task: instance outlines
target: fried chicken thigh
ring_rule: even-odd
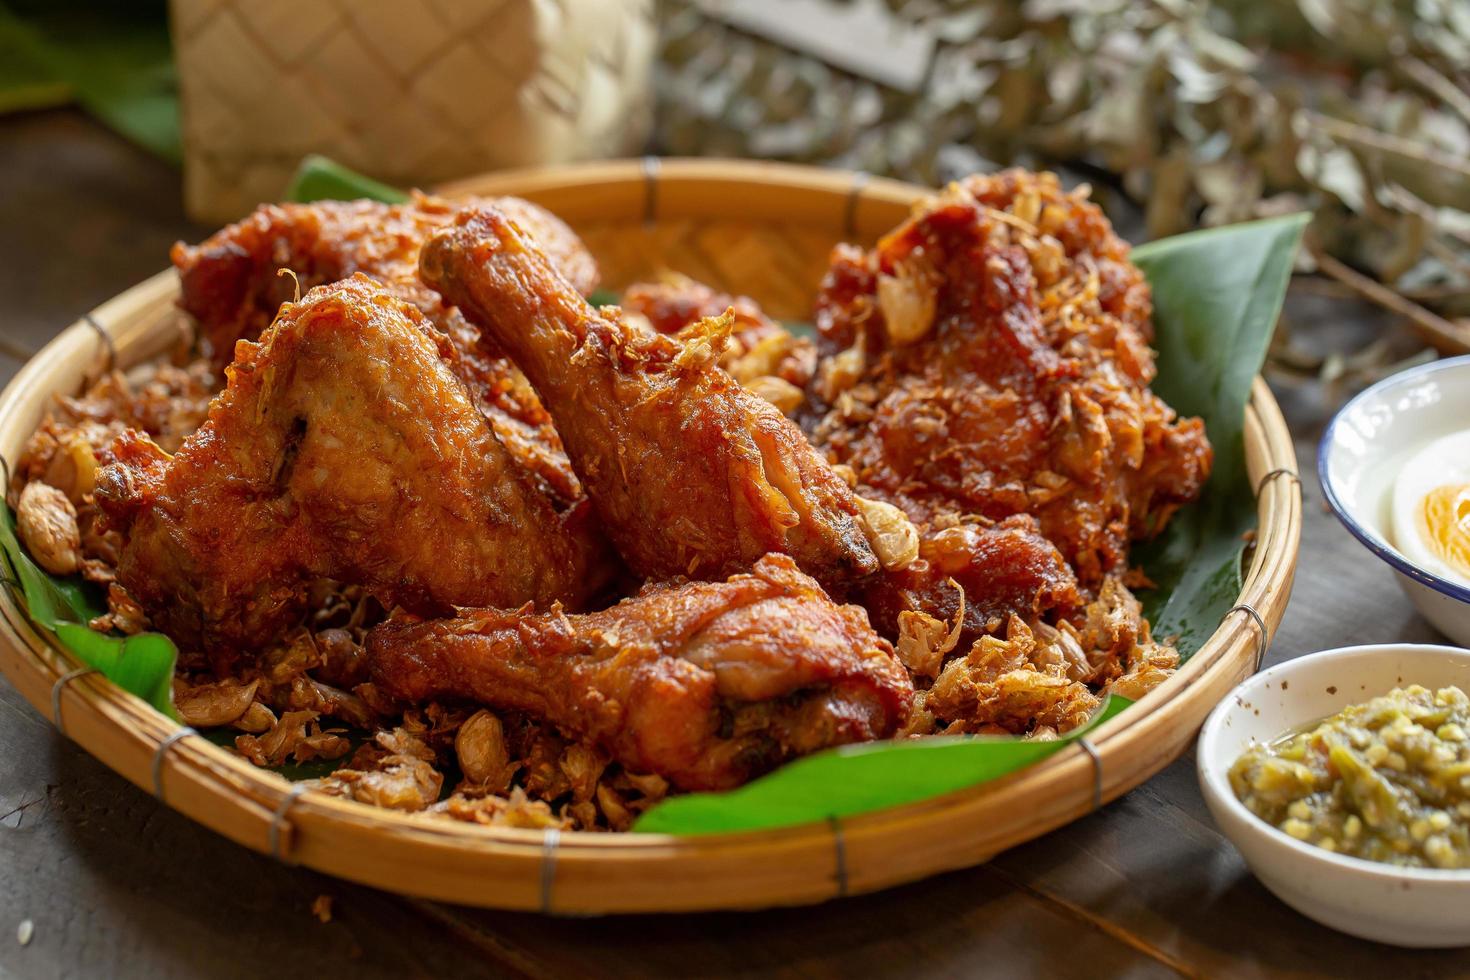
[[[716,578],[748,569],[770,551],[791,554],[802,569],[830,587],[864,578],[878,569],[877,560],[857,520],[857,507],[849,487],[811,447],[800,430],[769,403],[745,389],[717,365],[733,321],[728,316],[705,321],[675,339],[634,326],[618,314],[590,307],[510,216],[494,207],[463,211],[453,225],[429,239],[420,256],[420,276],[460,308],[518,362],[549,408],[571,459],[615,546],[635,572],[650,578]]]
[[[209,650],[253,648],[269,643],[300,616],[310,583],[325,578],[365,585],[389,607],[397,605],[425,614],[449,613],[455,605],[582,602],[604,581],[604,557],[587,525],[588,505],[559,514],[498,442],[443,357],[443,339],[418,310],[365,276],[353,276],[286,306],[258,343],[243,343],[204,425],[171,457],[140,433],[128,433],[114,444],[97,479],[96,497],[110,524],[125,535],[117,578],[167,634]]]
[[[297,288],[306,289],[363,272],[380,281],[389,291],[415,306],[453,341],[452,364],[509,452],[539,476],[563,505],[576,501],[582,494],[549,418],[532,388],[510,360],[481,339],[479,331],[417,278],[417,260],[422,241],[451,221],[456,207],[439,199],[417,194],[410,202],[394,206],[366,200],[267,205],[196,246],[176,244],[171,254],[181,280],[181,306],[199,322],[202,350],[220,372],[233,360],[237,340],[255,340]],[[575,234],[553,214],[518,198],[495,198],[493,203],[514,216],[576,288],[589,293],[597,284],[597,265]],[[277,274],[283,268],[293,271],[297,281]]]
[[[828,356],[813,390],[828,410],[815,427],[814,442],[857,473],[858,492],[894,503],[923,525],[940,528],[972,515],[992,521],[1030,512],[1090,592],[1127,569],[1129,540],[1156,534],[1178,506],[1195,498],[1210,470],[1211,452],[1200,419],[1181,419],[1147,387],[1154,374],[1148,286],[1098,208],[1076,193],[1063,193],[1055,177],[1011,171],[993,177],[977,176],[952,186],[868,252],[839,246],[818,301],[816,319]]]
[[[773,555],[755,562],[754,571],[720,582],[657,584],[609,609],[584,615],[466,610],[456,619],[416,623],[390,622],[374,629],[366,643],[371,675],[379,688],[405,701],[459,698],[534,715],[604,749],[632,771],[660,774],[685,790],[723,789],[736,786],[787,759],[835,745],[890,736],[907,715],[913,686],[889,644],[873,633],[861,608],[835,605],[787,556]]]

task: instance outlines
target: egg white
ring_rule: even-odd
[[[1391,505],[1392,544],[1409,560],[1431,574],[1470,588],[1470,578],[1439,558],[1432,546],[1424,538],[1418,516],[1424,499],[1432,491],[1441,486],[1470,484],[1470,429],[1434,440],[1413,454],[1400,470],[1393,485]]]

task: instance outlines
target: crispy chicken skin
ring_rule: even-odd
[[[365,585],[384,602],[426,614],[449,613],[454,605],[582,602],[603,580],[599,539],[588,533],[586,505],[559,515],[500,445],[443,358],[440,336],[417,310],[363,275],[312,290],[300,303],[289,304],[257,343],[243,343],[204,425],[171,457],[134,431],[115,441],[97,478],[96,499],[112,525],[125,535],[117,578],[167,634],[207,649],[256,648],[273,640],[300,615],[311,582],[326,578]]]
[[[819,297],[815,319],[828,356],[812,392],[827,411],[814,427],[814,442],[857,473],[858,492],[897,504],[917,522],[939,529],[971,514],[992,520],[1032,513],[1088,592],[1127,569],[1129,540],[1157,533],[1178,506],[1196,497],[1210,469],[1211,451],[1200,419],[1181,419],[1146,386],[1154,376],[1148,287],[1099,209],[1077,193],[1063,193],[1055,177],[1010,171],[953,184],[868,252],[839,246]]]
[[[549,417],[534,392],[512,362],[481,340],[478,330],[417,278],[418,252],[425,238],[451,221],[456,207],[437,198],[417,194],[409,203],[392,205],[366,200],[267,205],[196,246],[177,243],[171,253],[181,281],[181,306],[198,321],[202,350],[220,371],[234,358],[236,341],[257,339],[298,285],[277,271],[290,268],[303,290],[364,272],[401,298],[414,305],[454,342],[454,366],[508,451],[539,476],[563,505],[582,496]],[[576,288],[589,293],[597,284],[597,266],[576,235],[553,214],[517,198],[496,198],[495,202],[529,231]]]
[[[732,788],[788,759],[835,745],[887,737],[904,721],[913,693],[911,682],[889,644],[873,633],[861,608],[835,605],[786,555],[771,555],[756,562],[753,572],[717,582],[659,584],[604,611],[578,615],[466,609],[457,619],[412,623],[391,620],[369,634],[367,655],[374,684],[404,701],[457,698],[529,713],[601,747],[631,771],[655,773],[688,790]]]
[[[865,605],[875,627],[889,637],[899,634],[899,616],[906,611],[922,612],[945,623],[953,623],[963,607],[959,641],[966,646],[981,635],[997,631],[1013,613],[1031,621],[1054,611],[1060,615],[1070,615],[1084,604],[1074,576],[1057,549],[1039,534],[1034,519],[1020,514],[992,526],[966,524],[930,532],[920,539],[918,560],[900,569],[887,569],[861,592],[860,601]]]
[[[363,273],[388,283],[412,283],[416,278],[418,252],[425,239],[450,222],[460,205],[418,194],[409,203],[391,205],[369,200],[264,205],[241,221],[226,227],[195,247],[177,242],[170,255],[181,277],[182,307],[200,322],[202,345],[220,370],[232,360],[236,340],[254,340],[272,320],[280,306],[293,297],[293,283],[276,275],[281,267],[295,271],[304,289]],[[598,276],[595,262],[572,230],[551,213],[518,198],[478,199],[504,209],[534,237],[563,274],[583,293],[595,290]],[[405,297],[438,323],[447,313],[437,295],[421,287],[417,295]]]
[[[769,318],[751,298],[724,293],[683,275],[668,274],[655,281],[631,284],[622,294],[619,305],[627,312],[635,312],[645,317],[657,333],[674,334],[700,320],[730,311],[734,319],[731,350],[737,352],[748,350],[760,342],[785,331],[779,324]]]
[[[611,539],[632,570],[648,578],[718,578],[747,569],[770,551],[791,554],[802,569],[830,588],[869,576],[878,562],[857,521],[852,492],[792,422],[717,366],[731,323],[729,316],[710,320],[674,339],[631,325],[617,313],[599,312],[586,303],[509,214],[494,207],[462,211],[454,224],[430,239],[421,252],[419,273],[514,358],[546,402],[578,474]]]
[[[619,303],[623,311],[643,316],[658,333],[675,335],[704,319],[718,316],[728,311],[733,318],[731,339],[720,361],[721,365],[742,383],[749,384],[759,378],[775,377],[799,389],[809,383],[816,369],[817,351],[812,339],[797,337],[766,315],[753,299],[721,292],[686,276],[670,273],[653,282],[635,283],[624,290]]]

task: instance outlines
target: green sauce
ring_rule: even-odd
[[[1303,730],[1286,735],[1270,744],[1250,747],[1228,773],[1234,793],[1257,816],[1299,840],[1354,857],[1406,867],[1453,869],[1470,867],[1470,697],[1453,685],[1434,692],[1415,685],[1350,707]]]

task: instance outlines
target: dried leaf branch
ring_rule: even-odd
[[[848,57],[842,69],[811,53],[725,22],[709,0],[665,0],[659,143],[665,152],[770,156],[835,164],[931,183],[1002,164],[1073,167],[1106,174],[1142,209],[1150,237],[1301,209],[1314,211],[1313,240],[1324,245],[1322,272],[1403,317],[1412,330],[1443,351],[1470,351],[1470,329],[1453,321],[1470,315],[1470,19],[1463,0],[1274,0],[1154,0],[1148,4],[1121,0],[884,0],[897,30],[928,32],[934,43],[925,84],[913,92],[887,87]],[[886,44],[876,38],[865,58],[888,58]],[[856,0],[833,0],[833,12],[851,10]]]

